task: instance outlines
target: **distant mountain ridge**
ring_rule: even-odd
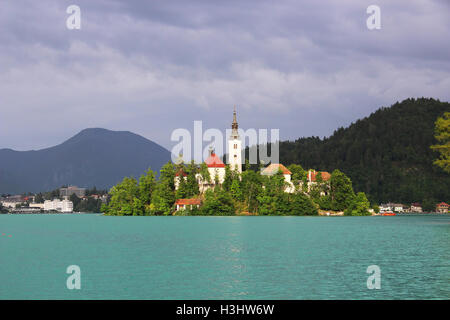
[[[67,184],[85,187],[110,188],[126,176],[133,176],[138,177],[149,167],[153,170],[159,170],[161,166],[171,159],[170,152],[163,147],[141,136],[128,131],[114,131],[98,128],[92,128],[83,130],[71,138],[56,146],[35,151],[16,151],[9,149],[0,149],[0,193],[7,193],[40,192],[54,189]]]

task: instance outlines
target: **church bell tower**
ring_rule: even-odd
[[[236,108],[235,106],[233,114],[232,131],[228,142],[229,158],[229,164],[231,170],[237,170],[240,174],[242,171],[242,165],[241,142],[238,131],[238,125],[236,115]]]

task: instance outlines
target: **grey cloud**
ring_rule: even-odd
[[[65,28],[66,7],[74,1],[6,1],[0,2],[0,147],[27,149],[53,145],[86,127],[103,127],[137,132],[168,147],[171,130],[180,127],[192,128],[192,120],[205,120],[205,126],[223,129],[229,126],[231,109],[235,103],[239,105],[239,121],[244,127],[280,128],[282,138],[316,135],[329,135],[339,126],[346,125],[380,107],[411,96],[430,96],[449,101],[450,73],[450,23],[448,19],[448,2],[442,1],[377,1],[382,9],[382,30],[369,32],[365,25],[366,9],[373,1],[342,2],[337,0],[317,1],[158,1],[76,0],[82,11],[82,30],[70,31]]]

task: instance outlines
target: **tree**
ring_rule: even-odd
[[[319,171],[317,171],[316,174],[315,179],[316,177],[316,182],[317,184],[321,184],[323,181],[322,173]]]
[[[374,212],[378,214],[380,211],[380,209],[378,205],[376,204],[375,203],[372,207],[374,211]]]
[[[318,213],[317,207],[316,207],[311,199],[306,195],[300,192],[297,192],[292,195],[291,210],[291,214],[294,215],[317,215]]]
[[[187,189],[187,197],[189,198],[195,196],[199,194],[199,187],[198,182],[196,176],[198,169],[193,159],[188,166],[187,169],[187,177],[186,181]]]
[[[172,213],[175,200],[175,195],[168,180],[162,180],[157,183],[152,195],[150,210],[151,213],[157,215],[168,215]]]
[[[230,191],[231,186],[233,179],[232,172],[229,165],[227,164],[225,167],[225,175],[224,180],[222,186],[225,191]]]
[[[233,179],[231,185],[230,189],[230,193],[233,199],[238,201],[242,201],[243,196],[240,184],[238,179]]]
[[[331,204],[333,210],[342,211],[349,207],[355,196],[350,178],[337,169],[333,171],[330,180],[330,186]]]
[[[140,213],[136,211],[135,203],[135,199],[137,199],[139,195],[139,191],[138,184],[135,178],[131,178],[125,177],[122,182],[111,188],[110,192],[111,198],[109,204],[105,209],[105,214],[112,215],[137,215]]]
[[[213,190],[210,189],[206,191],[205,196],[205,200],[201,210],[204,215],[235,215],[235,209],[233,201],[230,194],[221,188],[218,188]]]
[[[35,198],[35,203],[43,203],[45,201],[43,196],[42,193],[38,193]]]
[[[439,117],[435,123],[435,138],[440,144],[430,147],[440,153],[440,158],[434,161],[435,164],[442,168],[445,172],[450,173],[450,112],[445,112],[443,117]]]
[[[178,176],[179,181],[178,185],[178,189],[176,191],[176,198],[179,199],[188,198],[189,196],[189,190],[187,182],[187,178],[184,176],[182,172],[180,172],[180,173]]]
[[[203,182],[210,183],[212,182],[210,174],[208,168],[208,166],[203,162],[200,166],[199,173],[201,174],[202,180]]]
[[[287,193],[284,192],[286,185],[283,173],[280,171],[272,176],[261,176],[261,182],[264,187],[257,197],[258,201],[258,213],[262,215],[283,215],[289,212],[289,201]]]
[[[247,169],[241,174],[242,179],[241,184],[242,196],[244,204],[249,212],[257,212],[259,203],[258,202],[258,197],[262,192],[262,177],[259,173],[249,169]]]
[[[154,189],[155,185],[155,173],[149,168],[146,173],[141,176],[139,182],[139,201],[135,201],[135,206],[141,206],[139,211],[143,213],[141,214],[147,215],[151,213],[150,206],[152,193]]]
[[[307,176],[306,172],[301,165],[297,164],[292,164],[288,166],[289,172],[290,170],[292,174],[291,177],[291,181],[298,183],[303,180],[303,178]]]
[[[79,210],[79,205],[81,201],[81,200],[76,194],[72,194],[69,198],[69,199],[73,204],[73,211],[77,212],[81,212],[81,210]]]
[[[438,202],[434,199],[427,198],[423,200],[422,204],[422,208],[424,212],[435,212],[436,210],[436,205]]]
[[[346,215],[353,216],[361,216],[370,215],[372,214],[368,211],[370,207],[370,204],[366,196],[363,192],[359,192],[353,199],[349,207],[345,210],[344,214]]]
[[[165,181],[170,189],[173,191],[175,190],[175,168],[172,162],[169,161],[169,162],[162,167],[160,171],[160,178],[159,176],[160,181]]]

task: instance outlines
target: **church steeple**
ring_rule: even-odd
[[[234,106],[233,118],[232,127],[231,139],[239,139],[238,128],[237,118],[236,113],[236,106]]]
[[[235,105],[233,114],[232,131],[228,142],[229,160],[230,168],[233,170],[237,170],[239,173],[242,172],[242,163],[241,158],[242,160],[241,142],[238,131],[238,126],[236,112],[236,107]]]

